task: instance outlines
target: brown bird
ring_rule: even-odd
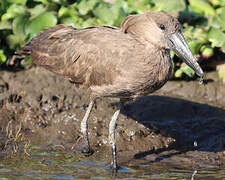
[[[85,115],[81,123],[81,130],[85,144],[84,152],[88,153],[92,152],[89,144],[88,135],[88,118],[93,106],[95,99],[103,97],[115,97],[120,98],[121,102],[135,99],[153,92],[160,88],[166,83],[170,76],[171,68],[170,50],[172,50],[179,56],[195,71],[198,76],[203,77],[203,72],[191,52],[181,32],[181,25],[176,18],[164,12],[148,12],[143,14],[128,16],[122,23],[120,28],[106,26],[98,27],[91,27],[79,29],[62,25],[57,25],[43,31],[22,48],[22,54],[31,56],[33,63],[43,67],[76,83],[91,90],[91,100]],[[109,140],[112,150],[112,169],[118,169],[116,154],[115,132],[116,124],[120,111],[121,107],[120,105],[117,111],[115,112],[109,125]]]

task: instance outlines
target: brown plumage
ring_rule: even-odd
[[[43,67],[76,83],[91,90],[91,100],[101,97],[118,97],[122,99],[134,99],[138,97],[146,95],[162,87],[167,81],[170,75],[171,69],[171,60],[169,54],[169,49],[172,49],[184,58],[185,62],[193,68],[198,75],[202,76],[203,72],[191,54],[189,49],[186,44],[180,31],[180,25],[177,19],[163,12],[149,12],[144,14],[128,16],[123,22],[120,28],[104,26],[100,27],[92,27],[81,29],[77,29],[72,27],[68,27],[64,25],[57,25],[43,31],[29,43],[22,48],[22,53],[31,56],[33,63]],[[87,141],[88,150],[90,149],[86,131],[87,127],[87,120],[90,112],[87,112],[87,117],[83,119],[86,129],[82,132]],[[113,156],[113,167],[117,169],[116,156]],[[115,145],[115,138],[111,136],[112,144],[112,149]],[[91,111],[92,106],[90,102],[89,109]],[[112,131],[114,137],[115,127]],[[176,38],[180,39],[178,43]],[[182,46],[180,51],[180,45]]]
[[[34,64],[42,66],[77,83],[90,88],[94,97],[108,96],[115,97],[136,97],[148,94],[160,88],[168,79],[171,65],[171,61],[169,57],[168,50],[160,47],[161,43],[159,38],[153,36],[153,34],[146,33],[146,29],[154,28],[150,21],[147,19],[150,14],[130,16],[123,22],[121,29],[110,27],[93,27],[82,29],[77,29],[61,25],[50,28],[44,31],[23,48],[24,51],[29,51]],[[178,22],[175,18],[171,19],[166,16],[165,22],[173,24],[168,27],[177,28]],[[177,29],[171,29],[172,32]]]

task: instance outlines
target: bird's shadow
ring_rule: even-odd
[[[220,108],[208,105],[181,99],[163,96],[152,95],[154,96],[149,96],[143,97],[135,101],[125,105],[121,113],[141,123],[148,128],[152,130],[165,136],[174,138],[176,141],[172,143],[167,147],[155,150],[151,150],[139,153],[135,155],[136,159],[142,158],[152,153],[159,153],[173,149],[178,150],[175,154],[173,153],[157,158],[157,160],[172,156],[176,154],[180,154],[193,149],[194,147],[193,143],[196,141],[199,145],[197,147],[199,151],[218,152],[225,150],[225,110]]]

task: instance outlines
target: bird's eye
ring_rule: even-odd
[[[165,30],[165,26],[162,24],[160,24],[159,27],[161,30]]]

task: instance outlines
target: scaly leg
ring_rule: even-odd
[[[81,131],[83,135],[84,142],[85,144],[84,143],[84,148],[82,149],[82,153],[92,154],[93,152],[93,151],[90,146],[88,136],[88,119],[93,107],[94,103],[94,102],[92,99],[91,102],[90,102],[87,110],[86,111],[85,115],[82,120],[81,123]]]
[[[121,107],[121,103],[120,103],[118,108],[112,117],[112,118],[109,125],[109,142],[111,146],[112,152],[112,166],[113,170],[117,170],[118,168],[117,160],[116,147],[115,131],[116,127],[116,122],[119,116]]]

